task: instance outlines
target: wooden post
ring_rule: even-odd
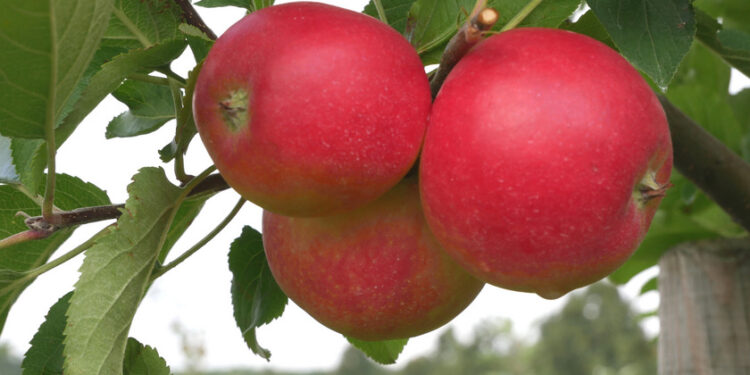
[[[679,245],[665,254],[659,262],[660,269],[659,280],[660,304],[659,375],[719,375],[750,374],[750,239],[720,239]]]

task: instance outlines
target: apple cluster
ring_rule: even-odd
[[[433,103],[425,70],[413,47],[396,31],[372,17],[324,4],[301,2],[268,7],[244,17],[216,41],[199,73],[194,94],[194,118],[205,147],[228,184],[245,198],[263,208],[264,247],[273,276],[290,299],[327,327],[360,340],[382,340],[415,336],[444,325],[469,305],[485,284],[554,298],[609,275],[631,255],[645,234],[668,183],[672,161],[670,134],[663,110],[648,84],[618,53],[589,37],[557,29],[523,28],[497,34],[479,43],[453,68]]]

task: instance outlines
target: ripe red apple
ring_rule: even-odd
[[[324,325],[343,334],[363,340],[380,340],[411,337],[430,331],[448,322],[465,308],[481,290],[483,283],[471,276],[451,260],[438,245],[424,221],[416,178],[408,178],[379,199],[356,210],[333,216],[314,218],[295,218],[282,216],[265,211],[263,217],[263,242],[271,271],[282,290],[299,306]]]
[[[429,86],[420,59],[410,44],[392,28],[369,16],[324,4],[299,2],[270,7],[251,13],[230,28],[214,44],[197,79],[194,95],[194,117],[203,142],[219,171],[229,184],[244,197],[270,211],[293,216],[317,216],[353,209],[377,198],[396,184],[412,166],[419,152],[431,105]]]
[[[486,39],[466,55],[450,73],[434,103],[421,158],[421,195],[429,225],[443,247],[471,273],[490,284],[518,291],[535,292],[546,298],[555,298],[610,274],[630,256],[645,235],[669,178],[672,162],[671,144],[667,121],[657,98],[638,72],[613,50],[589,37],[562,30],[529,28],[508,31]]]

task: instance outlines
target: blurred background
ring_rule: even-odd
[[[247,203],[235,220],[207,246],[187,261],[158,280],[144,299],[129,334],[145,344],[156,348],[175,373],[182,374],[437,374],[654,374],[656,370],[655,342],[659,328],[655,314],[659,300],[657,291],[640,294],[641,286],[659,272],[655,269],[641,273],[627,284],[616,288],[604,282],[574,292],[558,300],[549,301],[531,294],[513,292],[487,286],[471,306],[445,327],[410,340],[396,365],[382,366],[373,363],[349,345],[344,337],[322,326],[290,302],[281,318],[258,330],[259,343],[273,353],[268,363],[248,350],[233,319],[230,291],[231,276],[227,263],[228,246],[246,224],[260,230],[261,209]],[[125,202],[128,178],[144,166],[160,166],[171,172],[172,166],[160,162],[157,151],[174,136],[174,123],[144,137],[105,139],[105,127],[111,119],[128,108],[109,96],[79,127],[77,131],[58,151],[58,172],[77,176],[106,190],[113,202]],[[0,375],[21,374],[20,361],[49,307],[61,296],[71,290],[77,279],[82,256],[38,278],[20,297],[11,310],[0,343]],[[234,205],[238,196],[233,191],[224,191],[211,199],[193,225],[175,246],[173,257],[203,237]],[[241,8],[197,8],[207,24],[219,35],[245,14]],[[194,140],[186,159],[187,173],[196,174],[212,164],[199,141]],[[56,254],[63,254],[101,229],[106,223],[82,226]],[[196,63],[187,51],[173,66],[173,70],[185,76]],[[366,0],[323,1],[359,12],[365,7]],[[747,78],[733,71],[731,92],[750,85]]]
[[[450,325],[435,336],[432,348],[392,366],[382,366],[374,363],[353,347],[346,347],[327,368],[286,370],[263,366],[239,366],[221,369],[218,363],[209,365],[204,335],[194,327],[186,327],[176,321],[170,328],[178,342],[183,361],[176,373],[187,375],[272,375],[312,374],[341,375],[392,375],[519,374],[544,374],[644,375],[656,373],[656,339],[647,337],[639,323],[646,314],[637,314],[630,303],[621,296],[616,287],[602,281],[575,293],[567,298],[563,307],[540,321],[534,328],[536,338],[520,334],[513,326],[511,319],[491,314],[475,323],[467,337],[459,338],[454,325]],[[0,373],[6,375],[20,375],[20,359],[4,344],[0,349]],[[286,337],[289,341],[306,332],[289,332]]]

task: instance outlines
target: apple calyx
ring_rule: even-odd
[[[669,182],[663,184],[656,181],[656,171],[648,171],[639,182],[634,189],[633,194],[640,207],[645,207],[648,203],[654,199],[663,197],[668,189],[673,185]]]
[[[238,89],[231,92],[228,98],[219,102],[220,109],[226,124],[233,131],[238,131],[247,124],[249,117],[248,111],[249,103],[249,95],[247,91],[243,89]]]

